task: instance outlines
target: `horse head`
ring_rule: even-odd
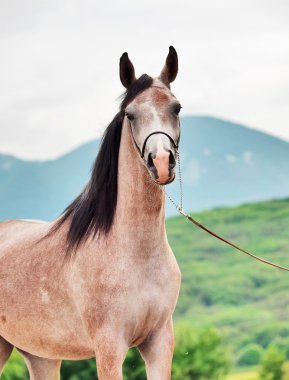
[[[132,99],[124,108],[124,116],[127,120],[131,128],[132,137],[139,152],[141,157],[145,162],[147,168],[154,181],[161,185],[165,185],[173,181],[175,177],[175,168],[178,151],[178,146],[180,135],[180,128],[179,113],[181,109],[181,105],[170,89],[170,83],[174,81],[177,75],[178,69],[178,57],[175,49],[171,46],[164,66],[159,77],[152,79],[151,85]],[[142,78],[136,79],[134,67],[127,54],[125,52],[120,59],[120,80],[128,92],[135,82]]]

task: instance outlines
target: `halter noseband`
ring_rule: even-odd
[[[179,137],[176,144],[175,142],[171,136],[165,132],[161,131],[156,131],[151,133],[145,138],[141,152],[141,157],[144,158],[144,155],[146,144],[149,138],[153,135],[158,134],[162,134],[168,137],[172,144],[176,151],[177,149],[178,151]]]

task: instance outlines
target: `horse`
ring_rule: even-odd
[[[161,74],[154,78],[144,74],[136,79],[134,67],[126,52],[121,56],[119,64],[120,81],[126,89],[118,112],[106,129],[89,181],[81,193],[56,220],[50,222],[22,220],[2,221],[0,227],[0,374],[14,347],[23,357],[27,365],[31,379],[38,380],[60,379],[61,360],[96,359],[97,372],[99,380],[122,380],[122,365],[129,347],[137,347],[145,363],[147,378],[151,380],[166,380],[171,378],[171,368],[174,346],[174,337],[172,317],[179,294],[181,275],[177,262],[168,242],[165,227],[165,185],[174,180],[180,131],[179,113],[182,106],[170,90],[170,84],[176,78],[178,70],[178,55],[171,45]]]

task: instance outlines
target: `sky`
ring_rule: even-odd
[[[52,159],[88,141],[100,136],[117,111],[120,96],[124,90],[119,80],[119,59],[123,52],[127,51],[138,76],[145,72],[153,76],[158,76],[164,64],[170,44],[176,48],[179,58],[179,74],[171,89],[181,102],[183,115],[209,115],[234,121],[279,137],[289,141],[289,2],[285,0],[177,0],[140,1],[124,0],[120,2],[89,0],[0,0],[0,152],[31,160]]]

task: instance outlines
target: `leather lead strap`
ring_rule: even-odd
[[[238,250],[244,253],[254,259],[264,263],[271,266],[278,268],[282,270],[289,271],[289,268],[282,266],[266,260],[255,255],[241,248],[227,240],[212,231],[197,221],[195,220],[181,209],[178,209],[179,213],[189,220],[189,221],[216,238],[220,240]]]

